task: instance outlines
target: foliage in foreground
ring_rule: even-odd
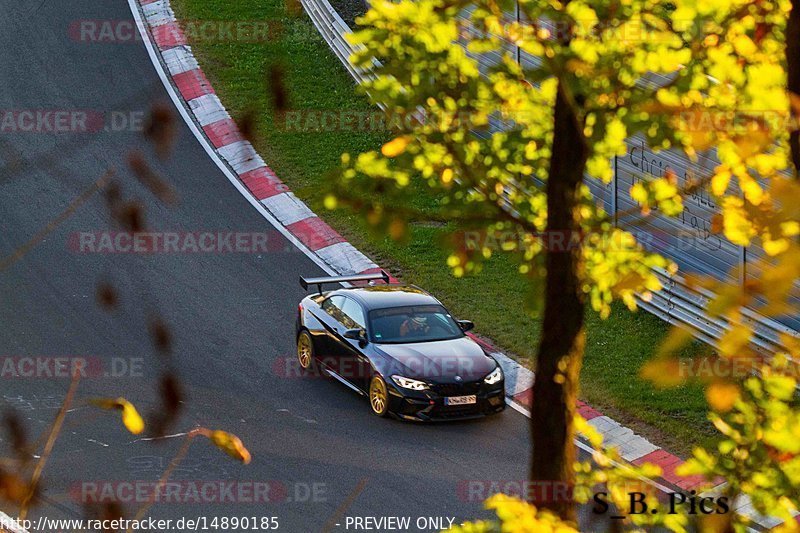
[[[482,261],[498,251],[514,252],[520,271],[535,287],[544,281],[547,291],[531,291],[530,312],[544,308],[544,333],[536,364],[538,373],[534,390],[532,478],[570,482],[578,478],[572,471],[573,409],[584,344],[582,315],[586,302],[604,318],[617,298],[634,309],[637,295],[646,298],[661,287],[653,268],[674,272],[674,264],[637,244],[631,220],[679,216],[688,197],[705,188],[721,210],[712,227],[735,246],[761,245],[767,259],[750,267],[740,285],[691,275],[688,283],[717,294],[707,311],[730,325],[719,343],[719,358],[749,361],[751,371],[761,370],[763,362],[752,346],[753,327],[742,308],[749,307],[771,318],[795,312],[790,298],[800,273],[800,204],[800,185],[787,175],[790,102],[783,55],[789,1],[696,1],[519,1],[522,20],[509,17],[515,6],[510,0],[376,0],[360,22],[364,27],[354,37],[356,63],[377,73],[363,87],[391,116],[399,116],[397,135],[378,151],[342,155],[343,169],[337,191],[328,198],[330,208],[341,201],[366,211],[369,222],[400,239],[413,212],[408,196],[412,182],[427,185],[440,199],[440,216],[486,236],[502,232],[518,236],[498,245],[454,246],[448,264],[456,276],[478,272]],[[784,389],[796,367],[790,363],[787,371],[771,366],[760,376],[716,376],[706,382],[712,422],[722,434],[718,450],[697,452],[683,472],[726,477],[731,495],[750,494],[758,511],[782,517],[798,505],[791,472],[790,439],[776,436],[777,425],[790,423],[796,409]],[[673,149],[694,157],[713,148],[720,163],[705,175],[679,177],[670,169],[633,185],[628,192],[638,209],[611,217],[590,195],[584,175],[607,184],[612,177],[611,158],[626,154],[626,140],[636,134],[654,151]],[[644,373],[659,385],[671,386],[686,380],[672,357],[691,335],[676,329]],[[521,66],[509,50],[511,43],[536,59]],[[563,519],[574,518],[574,510],[546,502]],[[491,66],[480,66],[477,57],[492,53],[501,59]],[[685,526],[676,518],[662,524],[676,530]],[[788,337],[783,343],[790,356],[797,356]],[[658,89],[642,80],[661,80]],[[708,461],[721,453],[725,460]]]
[[[773,362],[760,368],[761,376],[754,375],[744,380],[741,392],[732,390],[730,398],[720,399],[721,408],[710,413],[709,417],[720,434],[715,451],[696,447],[692,458],[680,467],[678,473],[682,475],[702,475],[707,481],[706,490],[721,478],[728,482],[714,497],[726,499],[728,508],[733,509],[734,498],[747,496],[759,514],[784,520],[776,531],[798,531],[800,527],[792,515],[800,511],[800,414],[794,396],[797,380],[786,372],[789,368],[785,357],[779,355]],[[656,480],[661,473],[660,468],[649,464],[638,466],[623,465],[614,449],[603,449],[601,436],[580,417],[576,422],[580,432],[588,439],[594,449],[591,461],[576,463],[577,481],[574,496],[575,503],[592,505],[592,497],[600,490],[608,492],[608,501],[625,514],[630,508],[631,491],[644,492],[648,509],[659,508],[659,513],[628,514],[626,529],[644,531],[659,526],[671,531],[682,532],[689,530],[746,532],[751,524],[749,517],[733,512],[689,515],[687,506],[678,506],[679,513],[669,515],[667,506],[658,503],[656,487],[645,480]],[[511,496],[496,494],[485,502],[486,508],[496,511],[497,520],[467,523],[455,530],[462,533],[493,532],[536,532],[543,531],[566,532],[576,531],[574,523],[562,520],[554,514]]]

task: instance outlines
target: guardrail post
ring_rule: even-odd
[[[740,246],[740,261],[739,278],[740,286],[743,290],[746,280],[746,273],[747,251],[746,246]],[[744,202],[744,194],[742,191],[741,197]]]
[[[611,213],[613,225],[615,227],[618,225],[617,212],[618,177],[617,170],[617,155],[614,155],[613,162],[613,176],[611,184],[611,198],[610,202],[611,206]]]
[[[747,246],[740,246],[740,261],[739,282],[743,288],[746,281],[747,265]]]
[[[519,0],[516,0],[515,5],[515,11],[516,21],[519,26],[521,21],[520,12],[520,7]],[[521,65],[521,48],[518,46],[516,46],[516,61],[520,67]]]

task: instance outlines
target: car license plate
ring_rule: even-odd
[[[468,396],[445,397],[444,399],[445,405],[464,405],[475,404],[477,401],[476,395],[466,395]]]

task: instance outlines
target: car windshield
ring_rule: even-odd
[[[379,343],[407,343],[439,341],[459,338],[464,335],[460,327],[441,305],[420,305],[418,306],[406,306],[378,309],[369,312],[369,329],[372,342]]]

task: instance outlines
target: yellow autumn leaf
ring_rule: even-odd
[[[684,381],[679,362],[673,358],[657,357],[647,362],[640,370],[640,375],[642,378],[652,382],[656,386],[662,388],[669,388],[681,385]]]
[[[789,247],[789,240],[784,238],[776,239],[772,239],[764,238],[762,241],[762,245],[765,253],[768,255],[773,257],[786,251]]]
[[[119,399],[102,398],[90,399],[89,403],[99,408],[107,410],[115,409],[119,407]]]
[[[706,389],[706,399],[713,410],[723,413],[731,410],[740,395],[740,390],[739,386],[733,383],[725,382],[720,382],[710,383]]]
[[[737,154],[741,160],[745,160],[750,157],[763,152],[769,147],[773,139],[770,131],[754,122],[748,129],[746,134],[734,137],[733,141],[737,149]]]
[[[691,341],[693,337],[692,333],[688,328],[678,327],[672,327],[659,347],[657,355],[664,357],[674,355]]]
[[[324,207],[329,210],[332,210],[336,208],[338,204],[338,201],[335,195],[331,194],[327,194],[324,200]]]
[[[715,139],[714,135],[710,132],[706,131],[690,131],[686,139],[690,140],[689,147],[695,150],[704,151],[709,149],[714,145]]]
[[[102,398],[90,400],[90,403],[102,409],[109,410],[120,410],[122,413],[122,421],[126,428],[133,434],[139,434],[143,432],[145,425],[143,419],[136,409],[134,405],[123,397],[114,399],[106,398]]]
[[[743,325],[735,325],[723,335],[719,342],[719,352],[725,356],[735,356],[740,355],[741,351],[748,346],[752,335],[751,329]]]
[[[587,422],[583,417],[576,413],[573,417],[573,422],[576,433],[580,434],[588,440],[594,448],[602,448],[603,437],[601,433]]]
[[[631,187],[629,192],[632,199],[641,205],[643,214],[649,213],[648,198],[648,194],[647,190],[644,185],[640,181]]]
[[[739,35],[733,40],[733,44],[734,48],[739,55],[746,58],[753,54],[757,51],[757,47],[755,43],[746,35]]]
[[[400,136],[384,144],[381,149],[381,153],[386,157],[392,158],[401,155],[406,149],[411,140],[410,136]]]
[[[633,272],[623,276],[618,282],[614,284],[613,288],[615,292],[620,293],[631,290],[640,290],[644,284],[644,277],[639,273]]]
[[[685,133],[685,139],[688,143],[688,147],[697,150],[701,151],[711,148],[715,141],[712,129],[713,125],[706,125],[708,118],[708,112],[702,109],[697,108],[693,108],[680,114],[675,127]]]
[[[572,524],[563,521],[556,515],[546,510],[540,510],[526,501],[502,493],[498,493],[489,497],[484,503],[485,508],[494,511],[502,524],[502,531],[569,533],[578,533]],[[487,522],[477,521],[454,526],[448,530],[454,533],[473,533],[489,531]]]
[[[705,467],[698,461],[692,458],[684,462],[679,464],[675,469],[675,473],[680,476],[685,477],[704,474],[706,471]]]
[[[22,503],[28,495],[30,488],[22,478],[17,473],[8,473],[0,469],[0,499],[9,502],[17,504]],[[7,531],[4,529],[0,529],[0,531]]]
[[[800,234],[800,222],[794,220],[790,220],[785,222],[781,223],[781,230],[783,235],[787,237],[794,237]]]
[[[732,175],[730,171],[726,169],[721,169],[712,176],[711,181],[711,188],[714,195],[718,196],[722,196],[727,189]]]
[[[744,173],[739,176],[739,184],[748,202],[754,205],[760,205],[764,197],[764,193],[761,187],[755,179],[747,173]]]
[[[395,240],[399,240],[405,236],[406,232],[406,224],[403,220],[399,219],[393,219],[389,226],[389,234],[391,238]]]
[[[134,406],[134,405],[126,401],[122,407],[122,421],[126,428],[133,434],[139,434],[143,432],[145,426],[144,421]]]
[[[756,235],[756,230],[753,224],[748,217],[741,199],[728,196],[725,200],[723,207],[723,230],[726,238],[734,244],[745,246],[750,244],[750,239]]]
[[[227,432],[219,430],[211,431],[209,438],[215,445],[229,455],[241,461],[245,464],[249,464],[251,460],[251,455],[242,442],[237,436]]]
[[[798,529],[797,522],[792,520],[790,520],[776,526],[770,529],[770,533],[796,533]],[[722,516],[721,514],[717,516]]]
[[[797,381],[792,376],[772,375],[765,379],[764,384],[766,391],[772,396],[779,399],[787,401],[791,399],[796,389]]]

